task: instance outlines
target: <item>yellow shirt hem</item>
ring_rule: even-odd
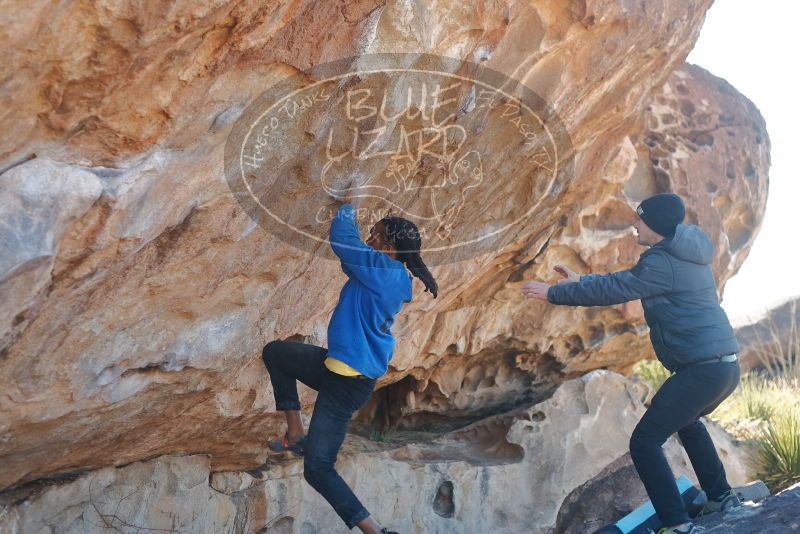
[[[362,375],[362,373],[343,362],[337,359],[331,357],[327,357],[324,362],[325,366],[332,372],[340,375],[347,376],[357,376]]]

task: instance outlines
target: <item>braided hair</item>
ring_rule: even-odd
[[[380,220],[386,230],[387,236],[397,252],[398,260],[402,262],[412,274],[423,282],[427,291],[431,292],[435,299],[438,294],[438,284],[420,256],[421,240],[417,225],[401,217],[389,216]]]

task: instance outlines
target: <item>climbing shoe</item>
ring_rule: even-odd
[[[657,534],[698,534],[706,530],[702,527],[700,527],[690,523],[685,526],[680,528],[674,527],[668,527],[662,528],[658,530]]]
[[[289,441],[288,434],[284,434],[283,436],[269,441],[268,446],[272,451],[279,452],[292,452],[298,455],[302,456],[304,453],[303,445],[304,447],[305,436],[302,436],[298,441],[293,443]]]
[[[708,500],[708,501],[698,515],[698,517],[718,512],[722,512],[741,506],[741,502],[735,490],[732,489],[720,496],[718,500]]]

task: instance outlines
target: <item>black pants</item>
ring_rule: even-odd
[[[673,475],[661,447],[669,436],[677,432],[702,487],[709,499],[717,499],[731,488],[727,481],[725,471],[710,437],[699,417],[709,414],[727,397],[733,392],[739,382],[740,370],[738,362],[720,362],[707,364],[690,365],[669,377],[655,395],[650,406],[634,430],[630,442],[631,457],[659,518],[665,526],[673,526],[690,521],[676,486]]]
[[[308,344],[282,341],[272,341],[263,348],[262,356],[273,386],[277,410],[300,410],[296,379],[319,392],[304,445],[304,476],[307,482],[325,498],[348,527],[352,529],[358,523],[370,514],[335,470],[336,458],[348,430],[349,422],[353,415],[372,395],[376,379],[347,377],[329,371],[324,364],[328,349]]]

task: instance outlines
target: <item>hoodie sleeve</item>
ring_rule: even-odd
[[[332,249],[342,263],[342,270],[349,278],[354,279],[373,291],[379,292],[387,287],[387,276],[398,269],[389,256],[374,249],[361,240],[358,227],[355,218],[355,211],[351,204],[342,204],[331,223],[330,232],[330,241]]]
[[[644,256],[632,269],[601,275],[582,276],[579,282],[550,286],[546,297],[550,303],[577,306],[606,306],[666,293],[672,289],[673,281],[672,269],[668,259],[657,253]]]

